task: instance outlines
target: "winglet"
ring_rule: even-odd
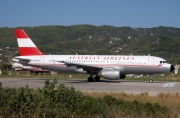
[[[16,36],[19,48],[20,54],[22,56],[26,56],[30,55],[28,56],[33,55],[44,55],[36,46],[28,36],[25,32],[24,30],[20,29],[16,29],[15,32],[16,32]]]

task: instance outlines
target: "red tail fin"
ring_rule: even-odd
[[[36,46],[24,31],[25,30],[20,29],[16,29],[15,32],[16,32],[16,36],[19,48],[20,54],[21,56],[36,55],[43,55],[43,54]]]

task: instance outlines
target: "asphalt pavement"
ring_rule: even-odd
[[[162,92],[166,93],[170,93],[174,94],[179,93],[180,95],[180,82],[163,82],[155,81],[152,83],[147,82],[149,81],[141,81],[123,80],[112,81],[108,80],[101,80],[98,82],[87,82],[87,80],[77,79],[60,79],[59,81],[58,79],[58,84],[64,84],[69,87],[72,86],[77,90],[91,92],[121,92],[128,93],[139,94],[143,93],[148,92],[149,95],[153,96],[158,94]],[[25,87],[27,84],[30,88],[34,88],[34,89],[38,88],[42,88],[45,84],[45,80],[47,80],[47,78],[34,79],[30,78],[3,78],[5,79],[0,79],[1,84],[2,82],[3,87]],[[51,81],[54,79],[48,79]]]

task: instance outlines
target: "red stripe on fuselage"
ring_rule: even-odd
[[[19,47],[20,55],[23,56],[37,55],[44,55],[44,54],[40,52],[38,48],[34,47]]]
[[[132,67],[130,66],[135,67],[153,67],[157,68],[157,65],[133,65],[119,64],[87,64],[90,66],[103,67]],[[59,64],[45,63],[29,63],[32,65],[38,65],[51,66],[62,66],[66,67],[66,65],[64,64]],[[86,63],[85,66],[87,65]]]
[[[22,30],[18,29],[14,31],[16,32],[16,38],[29,38],[28,35]]]

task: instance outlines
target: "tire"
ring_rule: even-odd
[[[151,79],[149,79],[149,83],[153,83],[153,80]]]
[[[94,78],[92,77],[88,77],[88,82],[93,82],[94,80]]]
[[[95,79],[96,82],[100,80],[100,77],[98,76],[96,76]]]

